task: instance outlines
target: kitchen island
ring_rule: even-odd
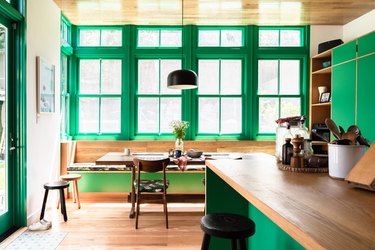
[[[241,214],[254,220],[256,227],[256,234],[248,240],[248,249],[357,249],[375,249],[375,192],[353,188],[343,181],[330,178],[328,174],[302,173],[289,172],[279,170],[274,157],[266,154],[254,154],[243,160],[206,160],[206,213],[223,212],[229,212]],[[229,241],[213,238],[210,249],[229,249]]]

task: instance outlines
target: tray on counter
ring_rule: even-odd
[[[278,168],[281,170],[286,171],[297,172],[314,173],[328,173],[328,168],[312,168],[304,167],[300,168],[292,167],[289,165],[285,165],[281,163],[277,163]]]

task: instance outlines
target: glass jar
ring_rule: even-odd
[[[174,157],[178,158],[183,154],[184,144],[182,138],[177,138],[175,144],[175,152],[176,156]]]

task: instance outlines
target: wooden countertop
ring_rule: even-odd
[[[207,160],[206,165],[219,176],[282,229],[307,249],[375,249],[375,192],[353,188],[343,181],[330,178],[328,174],[298,173],[278,170],[274,156],[263,154],[254,154],[253,158],[248,156],[246,160]]]

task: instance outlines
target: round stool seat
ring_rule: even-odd
[[[51,190],[58,189],[63,189],[69,187],[69,182],[65,181],[55,181],[57,182],[52,182],[46,183],[44,184],[44,188],[47,189]]]
[[[229,239],[237,239],[246,238],[252,236],[255,232],[255,223],[250,219],[246,217],[240,215],[234,214],[209,214],[204,216],[201,220],[201,229],[207,234],[218,237]]]
[[[68,175],[64,175],[60,176],[61,179],[67,181],[77,180],[81,179],[81,175],[77,174],[66,174]]]

